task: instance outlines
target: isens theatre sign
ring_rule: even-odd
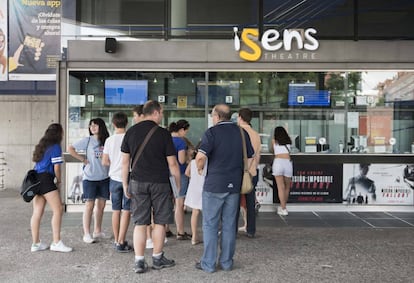
[[[313,60],[317,59],[317,53],[315,52],[319,47],[319,42],[314,36],[317,32],[314,28],[300,29],[285,29],[283,32],[283,39],[280,39],[280,33],[275,29],[269,29],[264,32],[260,40],[259,39],[259,30],[255,28],[247,28],[243,29],[240,38],[238,34],[238,28],[234,26],[234,49],[238,52],[241,59],[252,62],[259,61],[279,61],[290,60],[294,61],[309,60]]]

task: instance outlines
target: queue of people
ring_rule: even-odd
[[[151,100],[133,110],[133,125],[127,130],[128,118],[124,112],[114,113],[112,120],[114,134],[110,137],[104,121],[98,117],[89,121],[89,136],[77,141],[68,147],[69,154],[83,163],[83,196],[85,204],[83,215],[83,242],[91,244],[106,236],[102,229],[102,219],[106,201],[112,199],[112,228],[114,249],[119,252],[134,252],[134,272],[143,273],[149,270],[144,249],[152,248],[152,269],[160,269],[175,266],[175,261],[164,256],[164,248],[170,225],[175,222],[177,240],[191,240],[192,245],[203,244],[203,254],[194,267],[210,273],[216,271],[217,264],[224,270],[232,270],[240,208],[240,198],[241,176],[243,171],[242,134],[246,144],[249,171],[253,178],[253,190],[244,196],[246,204],[246,236],[253,239],[256,233],[255,188],[258,178],[257,168],[260,158],[261,144],[259,134],[251,127],[252,111],[247,108],[239,109],[237,123],[231,122],[231,110],[227,104],[216,105],[212,111],[213,126],[204,132],[200,142],[195,148],[186,136],[191,125],[185,119],[170,123],[168,130],[160,127],[163,116],[163,107],[156,101]],[[63,128],[58,124],[51,124],[36,148],[32,160],[36,162],[35,168],[42,178],[42,191],[34,198],[31,225],[33,242],[31,252],[44,250],[49,247],[39,240],[39,227],[46,201],[52,207],[53,215],[52,219],[53,241],[49,249],[68,253],[72,248],[65,246],[60,239],[60,229],[62,213],[59,190],[61,180],[60,165],[63,161],[60,145],[63,137]],[[273,170],[281,204],[277,214],[287,216],[286,202],[289,194],[292,166],[290,159],[290,139],[283,127],[277,127],[274,132],[273,145],[275,155]],[[184,206],[191,208],[191,235],[184,231]],[[130,221],[134,224],[132,246],[126,239]],[[198,219],[202,213],[202,236],[198,235]],[[94,221],[93,234],[91,230],[92,213]],[[171,181],[175,184],[176,192],[172,190]]]

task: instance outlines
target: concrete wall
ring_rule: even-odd
[[[0,95],[0,152],[4,152],[6,165],[1,165],[5,170],[4,183],[6,189],[18,190],[22,181],[24,175],[28,169],[32,168],[34,164],[31,160],[35,144],[37,144],[49,124],[57,121],[57,110],[56,96],[50,96],[4,95]]]

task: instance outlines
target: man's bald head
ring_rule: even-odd
[[[213,113],[217,114],[219,121],[230,121],[231,119],[231,113],[230,108],[228,105],[224,104],[217,104],[213,109]]]

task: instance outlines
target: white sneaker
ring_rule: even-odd
[[[31,252],[43,251],[48,249],[49,247],[48,245],[41,242],[34,244],[32,244],[31,248]]]
[[[243,232],[247,232],[247,228],[244,226],[242,226],[238,228],[238,231]]]
[[[95,240],[96,239],[92,238],[90,234],[85,234],[83,237],[83,241],[86,243],[90,244],[95,242]]]
[[[287,216],[288,214],[288,213],[287,209],[283,209],[280,207],[278,207],[277,210],[277,214],[283,216]]]
[[[57,243],[52,243],[50,247],[51,252],[52,251],[61,252],[71,252],[72,250],[72,248],[71,247],[67,247],[61,240]]]
[[[93,236],[93,238],[96,239],[102,239],[106,238],[106,236],[104,232],[95,233],[94,231]]]
[[[153,243],[152,239],[147,239],[146,242],[146,249],[153,249]],[[169,239],[165,238],[164,243],[165,244],[169,241],[167,240]]]
[[[278,215],[282,215],[282,208],[281,207],[277,207],[277,213]]]
[[[152,239],[147,239],[146,242],[146,249],[153,249],[153,243]]]

